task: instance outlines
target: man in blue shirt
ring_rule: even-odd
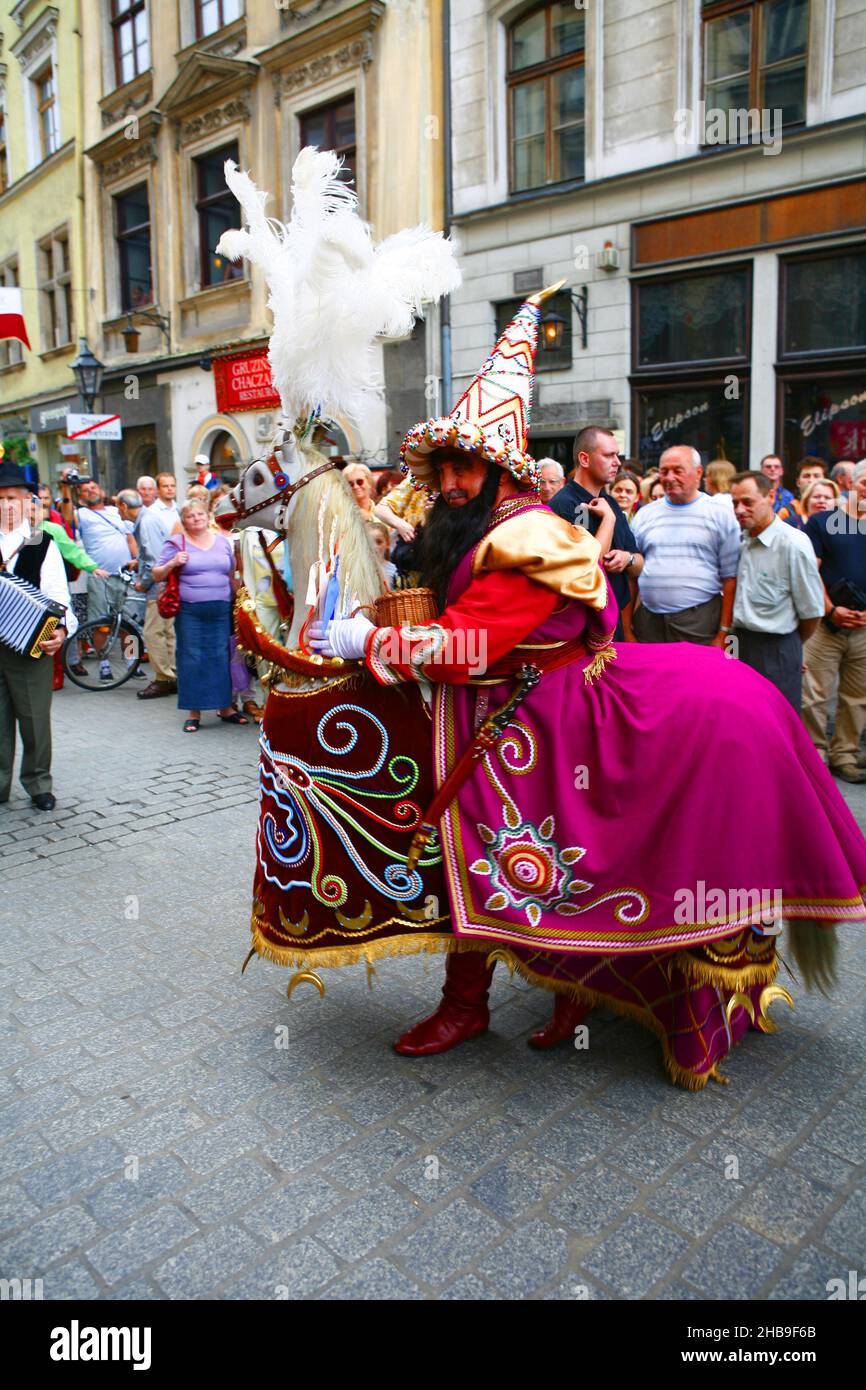
[[[846,505],[810,517],[804,532],[814,547],[825,591],[825,616],[805,647],[806,669],[803,686],[803,720],[817,750],[836,776],[850,783],[866,783],[866,773],[859,766],[860,740],[866,720],[866,459],[857,464]],[[832,742],[828,745],[827,722],[828,705],[838,679],[838,698]]]
[[[760,470],[769,479],[774,490],[773,497],[773,509],[776,514],[783,507],[791,507],[795,499],[793,492],[784,486],[784,467],[782,459],[775,455],[767,455],[760,462]]]

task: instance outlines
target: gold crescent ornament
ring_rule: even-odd
[[[289,920],[285,915],[281,907],[279,910],[279,916],[280,922],[285,931],[291,935],[296,937],[304,935],[307,931],[309,926],[309,918],[307,910],[305,910],[300,921],[296,923]]]
[[[784,1000],[793,1011],[795,1007],[793,999],[789,992],[780,985],[769,985],[762,991],[758,1002],[759,1006],[758,1029],[765,1033],[773,1033],[778,1031],[778,1025],[768,1015],[767,1011],[774,1001],[780,999]]]
[[[246,970],[249,963],[256,955],[255,947],[252,947],[244,961],[241,971],[242,976]]]
[[[751,997],[742,992],[738,992],[731,995],[727,1002],[725,1011],[729,1025],[733,1014],[736,1007],[743,1007],[748,1014],[753,1025],[756,1023],[754,1007]]]
[[[489,969],[500,961],[506,966],[509,972],[509,976],[513,977],[516,966],[515,960],[512,953],[502,948],[496,948],[487,955],[486,960],[486,964]]]
[[[313,984],[321,997],[325,997],[325,987],[324,983],[316,972],[312,971],[300,971],[293,976],[289,982],[287,988],[287,998],[290,999],[295,988],[299,983],[305,982]]]
[[[359,916],[355,917],[350,917],[338,909],[335,909],[335,915],[339,923],[344,929],[360,931],[367,927],[372,917],[373,910],[369,900],[365,900],[364,908]]]

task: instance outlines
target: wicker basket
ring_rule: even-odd
[[[389,592],[379,597],[375,602],[375,622],[377,626],[386,627],[429,622],[438,616],[438,607],[434,591],[429,588],[412,588]]]

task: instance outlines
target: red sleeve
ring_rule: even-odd
[[[396,680],[417,680],[420,674],[432,681],[462,684],[482,674],[522,641],[549,617],[560,600],[556,593],[539,585],[517,570],[490,571],[472,580],[460,598],[431,623],[402,628],[376,629],[369,639],[367,653],[369,668],[380,682],[388,684]],[[431,660],[424,659],[432,651]]]

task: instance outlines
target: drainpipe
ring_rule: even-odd
[[[443,0],[443,81],[444,87],[443,118],[444,166],[444,233],[446,237],[450,235],[452,210],[452,158],[451,123],[450,0]],[[445,295],[442,301],[440,319],[441,341],[442,398],[439,411],[444,415],[450,410],[452,402],[452,369],[450,295]]]

